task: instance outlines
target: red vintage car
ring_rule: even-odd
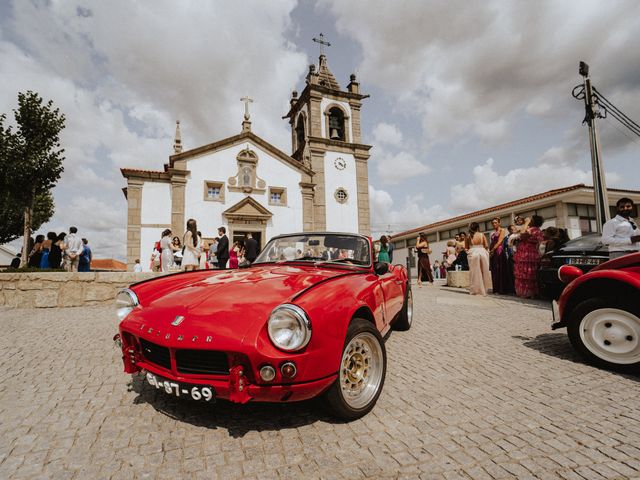
[[[640,253],[634,253],[605,262],[584,274],[580,268],[572,265],[563,265],[558,272],[559,279],[568,284],[557,302],[553,302],[554,322],[551,329],[567,327],[570,342],[577,351],[590,362],[600,366],[622,368],[634,371],[640,371]]]
[[[373,408],[382,390],[386,372],[386,352],[383,338],[392,326],[399,330],[409,330],[412,319],[412,297],[406,269],[402,266],[375,262],[371,239],[362,235],[335,233],[300,233],[275,237],[268,243],[251,267],[234,270],[204,270],[163,276],[135,284],[116,295],[120,332],[114,339],[123,351],[124,371],[131,374],[143,373],[150,386],[172,395],[209,403],[219,398],[241,403],[252,401],[293,402],[323,395],[330,410],[337,417],[349,420],[361,417]]]

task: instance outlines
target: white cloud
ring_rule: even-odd
[[[493,159],[489,158],[484,164],[476,165],[473,169],[473,182],[464,185],[460,184],[452,186],[450,205],[452,209],[458,213],[469,212],[553,189],[581,183],[588,185],[592,184],[592,176],[590,171],[585,171],[569,165],[553,165],[546,163],[527,168],[514,169],[501,174],[493,168]],[[613,172],[606,172],[607,181],[615,183],[620,180],[619,175]]]
[[[396,125],[394,125],[382,122],[376,125],[373,130],[373,135],[376,142],[380,144],[385,144],[398,147],[402,145],[403,137],[401,132]]]
[[[382,148],[378,148],[376,153],[375,164],[378,177],[383,184],[397,184],[405,180],[428,174],[432,168],[419,161],[410,153],[403,151],[396,154],[392,154],[383,150]]]
[[[442,219],[450,216],[446,209],[439,205],[429,205],[422,194],[410,195],[405,196],[403,204],[396,207],[391,196],[387,191],[369,185],[369,191],[372,233],[373,238],[378,238],[381,234],[397,233]]]
[[[507,137],[515,115],[579,115],[580,106],[570,95],[571,88],[580,82],[577,70],[579,60],[587,60],[600,85],[621,101],[626,98],[625,113],[633,118],[640,117],[640,78],[637,74],[640,64],[638,49],[632,48],[640,33],[640,3],[626,0],[608,2],[605,10],[597,0],[518,2],[499,0],[480,2],[453,1],[445,2],[422,1],[390,2],[383,0],[351,1],[323,0],[319,3],[335,15],[338,32],[356,40],[362,47],[362,62],[358,69],[361,78],[379,87],[407,110],[420,117],[428,143],[445,142],[463,135],[477,135],[479,139],[494,142]],[[616,25],[613,29],[602,25]]]

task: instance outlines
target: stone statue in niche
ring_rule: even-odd
[[[245,193],[264,193],[266,188],[266,182],[257,176],[257,168],[258,158],[254,151],[248,148],[241,150],[236,158],[237,162],[238,170],[236,175],[228,178],[228,182],[229,188],[233,191],[241,191]]]

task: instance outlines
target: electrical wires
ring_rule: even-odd
[[[640,125],[627,116],[612,103],[593,86],[594,95],[597,103],[603,110],[605,112],[602,118],[606,118],[607,115],[612,117],[637,136],[640,137]],[[575,95],[574,93],[574,98],[579,98]]]

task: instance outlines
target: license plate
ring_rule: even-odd
[[[602,261],[601,259],[593,258],[584,258],[578,257],[580,258],[570,258],[566,259],[566,263],[568,264],[577,265],[598,265],[603,262]]]
[[[212,387],[206,386],[199,386],[182,384],[161,378],[147,371],[146,375],[146,379],[149,384],[159,390],[163,390],[168,394],[178,397],[186,397],[198,401],[202,400],[207,402],[211,401],[215,401],[215,393]]]

